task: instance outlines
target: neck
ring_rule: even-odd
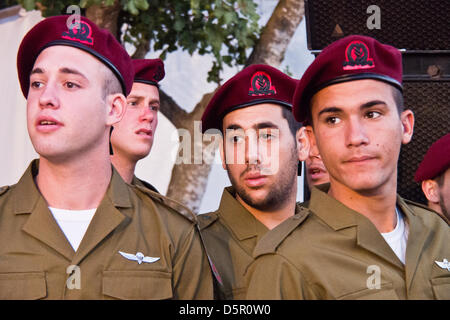
[[[112,172],[109,157],[90,157],[87,159],[82,159],[78,158],[72,161],[61,163],[55,163],[41,156],[39,164],[39,172],[35,179],[37,187],[49,206],[61,209],[74,210],[83,210],[97,208],[105,194],[111,179]]]
[[[126,183],[131,184],[133,179],[136,165],[136,162],[132,162],[128,161],[125,157],[123,157],[118,154],[114,153],[115,154],[111,156],[111,161],[113,165],[119,173],[122,178]]]
[[[272,210],[264,211],[255,208],[249,205],[244,201],[236,194],[237,199],[255,218],[263,224],[270,230],[274,228],[282,222],[295,214],[296,206],[296,187],[295,192],[286,199],[282,205],[277,206],[277,208]]]
[[[359,192],[346,187],[330,177],[330,187],[328,194],[351,209],[367,217],[375,226],[380,233],[384,233],[392,231],[395,227],[397,222],[395,209],[396,205],[397,191],[396,180],[391,178],[389,182],[384,184],[383,186],[375,191],[367,192]],[[396,174],[392,176],[396,179]]]

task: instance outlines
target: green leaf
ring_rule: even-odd
[[[184,29],[185,23],[182,19],[176,19],[175,23],[174,24],[174,29],[178,32],[182,31]]]
[[[145,11],[146,10],[149,8],[149,4],[148,4],[147,0],[134,0],[135,5],[137,9]]]
[[[33,0],[23,0],[23,5],[26,10],[29,11],[33,10],[35,7],[35,1]]]
[[[86,8],[88,4],[89,0],[81,0],[79,5],[80,5],[81,8]]]

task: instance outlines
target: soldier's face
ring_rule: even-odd
[[[331,188],[342,188],[369,195],[378,194],[379,188],[389,183],[396,183],[397,177],[397,163],[401,145],[409,142],[412,136],[414,121],[414,116],[410,110],[406,110],[399,115],[392,93],[391,85],[375,80],[358,80],[332,85],[323,89],[315,94],[311,102],[311,107],[314,132],[310,137],[312,144],[317,144],[318,149],[330,176]]]
[[[329,182],[329,175],[327,171],[316,146],[314,146],[310,151],[308,158],[305,161],[305,174],[309,188],[311,189],[313,186],[323,184]],[[309,128],[308,131],[312,131]],[[308,133],[311,134],[311,132]]]
[[[36,60],[30,76],[30,86],[27,101],[27,126],[31,140],[36,151],[43,157],[57,161],[77,158],[81,153],[94,152],[107,146],[109,137],[108,125],[112,122],[107,105],[103,99],[102,94],[103,74],[101,70],[103,64],[91,55],[81,50],[66,46],[53,46],[42,51]]]
[[[227,171],[231,182],[237,194],[238,199],[259,210],[266,210],[283,205],[287,197],[291,197],[293,188],[296,190],[298,156],[296,140],[290,131],[287,120],[282,115],[282,107],[272,104],[262,104],[236,110],[229,113],[223,118],[224,140],[221,152],[223,166]]]
[[[306,171],[306,177],[308,185],[311,189],[312,186],[323,184],[329,182],[329,176],[327,171],[321,159],[320,155],[318,156],[311,156],[305,161]]]
[[[119,157],[127,161],[135,163],[149,154],[152,146],[155,132],[158,122],[158,112],[160,105],[159,91],[156,86],[135,82],[131,92],[127,98],[127,109],[124,116],[121,121],[116,124],[112,133],[111,140],[114,152],[114,157]]]

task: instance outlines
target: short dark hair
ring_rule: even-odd
[[[432,180],[436,181],[436,182],[440,188],[442,188],[444,184],[445,170],[444,171],[434,178]]]
[[[404,100],[402,91],[398,88],[391,85],[391,89],[393,98],[396,105],[399,116],[404,110]],[[312,115],[311,111],[312,107],[311,103],[312,99],[312,95],[308,102],[309,106],[308,107],[306,118],[305,125],[309,125],[313,126],[312,119]]]
[[[287,120],[289,127],[290,130],[295,139],[297,131],[302,127],[302,123],[296,121],[293,115],[292,109],[282,106],[282,116]]]
[[[104,66],[102,66],[103,75],[104,79],[103,78],[102,96],[104,101],[108,95],[119,93],[122,93],[122,88],[118,79],[114,74],[108,67]]]

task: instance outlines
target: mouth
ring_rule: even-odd
[[[135,131],[135,134],[145,137],[151,137],[152,135],[152,130],[150,129],[142,128]]]
[[[318,167],[312,167],[308,169],[308,172],[311,177],[313,180],[321,178],[324,174],[325,176],[325,170],[322,169]]]
[[[345,161],[343,162],[345,163],[358,164],[362,164],[372,160],[374,160],[377,158],[373,156],[371,156],[365,155],[367,156],[362,156],[352,157]]]
[[[38,131],[43,132],[49,132],[54,131],[58,129],[63,126],[63,124],[52,117],[42,116],[37,119],[35,124]]]
[[[268,177],[259,173],[249,173],[244,176],[244,180],[246,184],[250,187],[259,187],[263,185],[267,182],[268,178]]]

